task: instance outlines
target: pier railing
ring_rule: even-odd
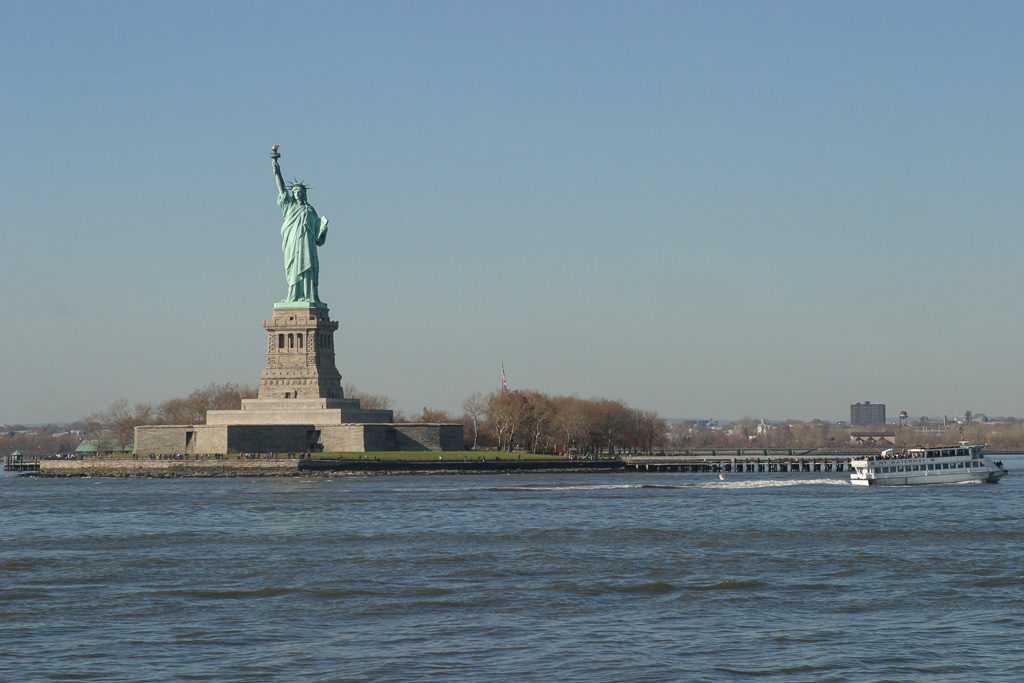
[[[853,454],[817,454],[813,453],[791,454],[742,453],[724,454],[720,452],[713,454],[692,454],[645,456],[628,456],[624,458],[628,468],[640,471],[658,472],[781,473],[848,472],[850,468],[850,460],[857,456]]]
[[[19,472],[38,471],[40,459],[38,456],[8,455],[3,458],[3,470],[10,472]]]

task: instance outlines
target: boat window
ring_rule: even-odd
[[[929,470],[933,470],[934,469],[934,465],[933,463],[929,463],[927,466],[928,471]]]
[[[942,463],[942,469],[949,469],[949,463]]]

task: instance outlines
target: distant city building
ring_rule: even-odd
[[[859,445],[895,445],[895,433],[885,430],[864,430],[862,431],[852,431],[850,435],[850,440],[852,444]]]
[[[886,420],[885,415],[885,404],[865,402],[850,405],[850,422],[851,426],[860,426],[885,424]]]

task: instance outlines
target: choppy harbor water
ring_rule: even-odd
[[[0,475],[0,680],[410,680],[425,679],[748,680],[1024,680],[1024,474],[1020,458],[1004,458],[1012,472],[998,485],[869,489],[852,487],[843,475],[708,475],[674,474],[430,476],[311,479],[125,480],[103,479],[36,479]]]

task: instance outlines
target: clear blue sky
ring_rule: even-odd
[[[513,387],[616,398],[672,416],[845,419],[853,401],[884,401],[891,413],[1024,415],[1022,220],[1024,216],[1024,2],[966,2],[16,2],[0,2],[2,224],[3,350],[0,359],[0,423],[72,420],[122,398],[161,402],[211,382],[256,383],[265,361],[264,320],[285,292],[269,145],[281,143],[283,172],[311,183],[310,202],[332,221],[329,241],[321,250],[321,294],[341,324],[337,357],[345,381],[390,397],[408,413],[426,406],[457,409],[469,393],[495,389],[502,360]]]

